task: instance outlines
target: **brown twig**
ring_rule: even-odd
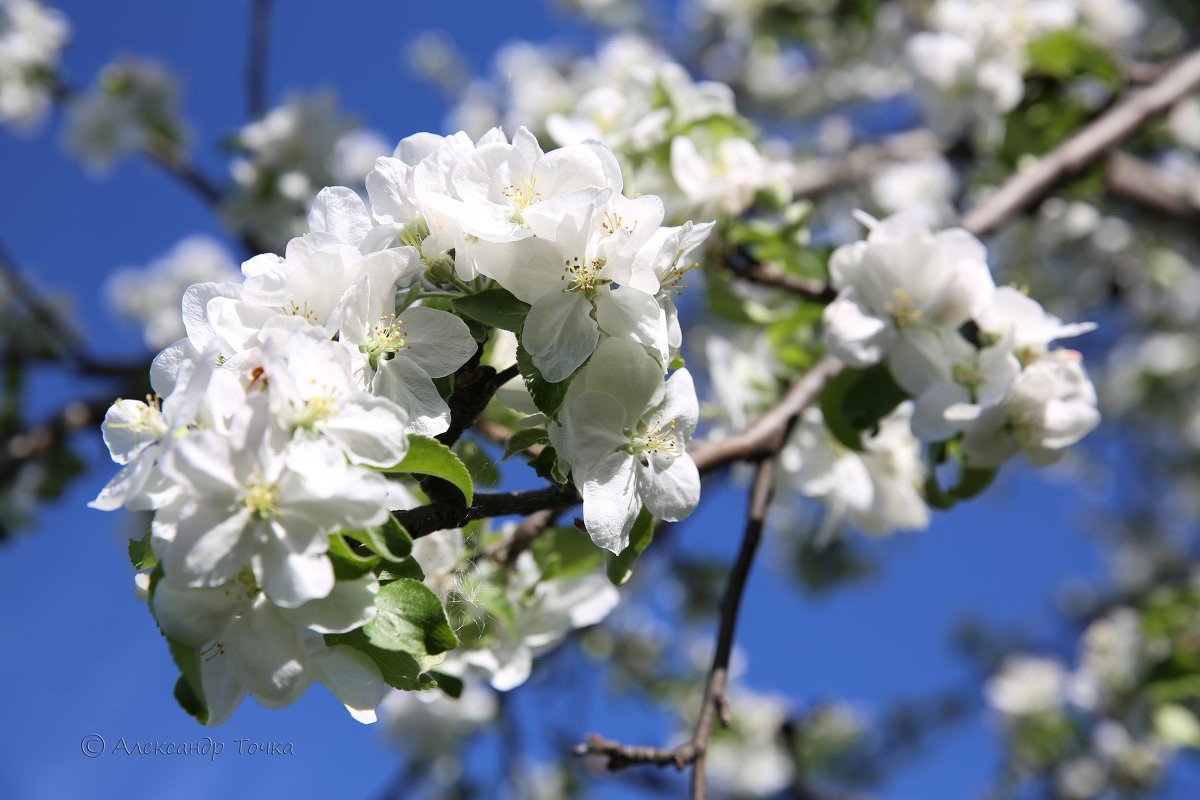
[[[753,262],[744,267],[734,269],[734,274],[743,279],[756,283],[783,289],[817,303],[827,304],[835,298],[836,292],[827,284],[818,280],[810,280],[787,274],[775,264],[769,262],[765,263]]]
[[[978,236],[991,232],[1007,219],[1042,198],[1064,178],[1079,171],[1107,153],[1136,131],[1149,119],[1165,111],[1200,85],[1200,50],[1195,50],[1169,67],[1148,87],[1133,92],[1049,153],[1039,158],[1033,166],[1012,176],[996,191],[964,217],[959,225]]]
[[[246,98],[248,119],[253,120],[261,118],[267,110],[267,66],[268,62],[271,9],[271,0],[252,0],[250,30],[247,53],[246,82]]]
[[[657,748],[633,745],[624,745],[594,735],[573,750],[577,756],[597,755],[607,758],[607,769],[616,770],[639,764],[672,765],[681,770],[688,765],[692,766],[691,800],[704,800],[707,794],[706,753],[715,723],[719,718],[723,725],[728,725],[728,703],[725,695],[729,665],[740,604],[755,553],[759,544],[774,485],[775,457],[769,453],[760,461],[752,487],[746,525],[740,550],[722,597],[717,642],[700,712],[691,739],[676,748]],[[786,434],[786,429],[780,432],[780,441]]]
[[[459,527],[473,520],[512,515],[525,516],[536,512],[554,508],[568,508],[580,502],[581,498],[574,485],[568,484],[556,484],[539,489],[520,492],[477,494],[469,507],[460,496],[457,500],[450,498],[409,510],[393,512],[393,516],[408,532],[412,538],[419,538],[444,529]]]
[[[698,439],[692,441],[688,451],[700,471],[704,473],[738,460],[755,460],[775,452],[782,443],[785,432],[794,418],[815,401],[823,387],[841,368],[840,362],[830,356],[825,356],[797,381],[777,404],[761,416],[743,431],[721,439]]]
[[[800,198],[812,196],[836,187],[853,184],[871,177],[880,167],[891,163],[909,161],[928,154],[942,153],[949,149],[949,143],[941,140],[927,130],[917,130],[894,135],[876,144],[863,145],[838,158],[825,158],[809,160],[796,165],[791,177],[791,189],[794,197]]]
[[[1106,173],[1107,186],[1110,192],[1158,211],[1177,216],[1192,216],[1200,213],[1200,208],[1188,195],[1181,186],[1171,182],[1161,169],[1152,163],[1124,152],[1110,153]]]

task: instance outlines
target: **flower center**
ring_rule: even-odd
[[[660,418],[655,420],[653,426],[640,426],[641,432],[630,437],[629,443],[624,449],[631,454],[639,458],[643,465],[648,465],[648,455],[662,455],[668,460],[674,455],[680,454],[681,449],[675,434],[675,421],[664,426]]]
[[[145,403],[138,401],[119,401],[130,417],[129,421],[109,424],[109,428],[122,428],[131,430],[137,435],[146,434],[150,440],[155,441],[160,439],[167,433],[168,423],[161,411],[161,399],[155,395],[147,395]]]
[[[892,291],[894,300],[883,303],[883,310],[890,314],[897,328],[904,328],[919,321],[923,315],[921,309],[911,307],[909,298],[904,290],[898,287]]]
[[[613,283],[612,279],[602,277],[602,271],[606,262],[601,259],[587,260],[577,256],[564,261],[564,274],[560,276],[560,280],[571,282],[561,291],[565,292],[582,292],[590,298],[598,286]]]
[[[535,191],[536,175],[527,176],[523,175],[520,178],[520,186],[509,184],[504,187],[501,192],[510,201],[512,208],[508,216],[509,220],[522,226],[528,227],[523,218],[523,212],[531,203],[543,201],[544,197],[541,193]]]
[[[381,360],[390,360],[399,351],[411,349],[409,342],[410,337],[405,335],[402,320],[395,315],[384,315],[379,318],[379,322],[366,342],[359,345],[359,350],[368,356],[369,363],[372,369],[378,369],[378,365]]]
[[[621,216],[611,211],[606,211],[603,215],[601,224],[604,231],[609,235],[615,234],[617,230],[623,228],[631,235],[635,232],[639,221],[635,220],[632,227],[627,226],[623,226]]]
[[[294,423],[296,427],[312,431],[336,414],[339,394],[334,388],[320,387],[325,393],[310,396],[306,398],[304,404],[297,412]]]
[[[677,252],[675,259],[667,270],[660,278],[660,294],[667,294],[673,291],[677,295],[682,294],[682,290],[688,287],[683,278],[686,273],[699,266],[698,262],[693,262],[684,267],[677,266],[679,259],[683,253],[682,249]]]
[[[243,501],[254,517],[260,520],[266,520],[278,515],[280,511],[277,505],[280,490],[277,484],[252,480],[243,485]]]
[[[286,304],[279,307],[285,315],[301,317],[311,324],[318,324],[318,319],[316,311],[310,307],[307,299],[298,305],[293,299]]]

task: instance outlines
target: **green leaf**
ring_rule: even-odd
[[[608,555],[607,574],[611,582],[618,587],[624,585],[632,575],[633,563],[650,542],[653,536],[654,524],[653,516],[643,507],[630,532],[630,544],[618,555]]]
[[[334,533],[329,535],[329,547],[328,554],[332,562],[336,580],[352,580],[370,571],[380,563],[379,555],[365,556],[355,553],[340,533]]]
[[[342,532],[346,536],[351,537],[365,545],[373,552],[389,561],[398,562],[409,556],[412,549],[412,541],[407,532],[392,516],[383,525],[360,530]]]
[[[343,645],[351,647],[367,655],[379,669],[384,681],[394,688],[406,691],[424,690],[436,686],[436,680],[431,676],[423,673],[421,666],[413,655],[405,652],[383,649],[372,644],[361,628],[344,634],[326,634],[323,639],[328,647]]]
[[[1028,50],[1031,66],[1030,73],[1051,77],[1061,81],[1067,81],[1077,78],[1099,79],[1113,88],[1118,88],[1122,82],[1121,72],[1107,51],[1102,47],[1087,39],[1081,31],[1073,29],[1063,29],[1041,37],[1029,43]]]
[[[518,344],[517,355],[517,364],[526,386],[537,408],[548,417],[554,418],[566,396],[569,385],[574,375],[558,383],[547,382],[533,364],[532,356],[525,349],[522,344]]]
[[[505,289],[496,287],[473,294],[454,298],[453,305],[456,311],[479,322],[516,333],[520,331],[531,306],[518,299]]]
[[[455,449],[457,454],[466,467],[475,484],[491,488],[496,487],[500,481],[500,474],[496,464],[484,449],[475,442],[469,439],[462,439],[456,444]]]
[[[561,526],[549,530],[536,538],[530,546],[530,550],[541,571],[543,580],[554,579],[568,579],[589,574],[595,570],[604,558],[605,552],[596,546],[586,533],[573,526]]]
[[[505,444],[501,460],[505,460],[515,453],[519,452],[538,444],[549,444],[549,438],[544,427],[535,427],[516,430],[509,438]]]
[[[431,659],[457,646],[459,642],[451,629],[441,600],[436,593],[419,581],[406,578],[400,578],[380,588],[375,600],[377,615],[361,629],[373,645],[386,650],[402,651],[411,654],[424,669],[434,665],[442,659]]]
[[[414,434],[409,436],[409,449],[404,459],[398,464],[383,471],[391,473],[413,473],[433,476],[447,481],[455,486],[463,493],[466,503],[470,504],[473,498],[473,483],[469,470],[450,448],[431,438]]]
[[[185,712],[202,724],[206,724],[209,717],[208,711],[202,699],[196,696],[189,681],[181,675],[177,680],[174,687],[173,696]]]
[[[440,396],[444,400],[448,400],[453,393],[454,387],[454,375],[450,374],[439,378],[433,378],[432,381]]]
[[[430,677],[437,681],[437,686],[452,698],[457,699],[461,696],[464,686],[462,679],[458,677],[435,671],[428,672]]]
[[[150,545],[150,535],[148,531],[144,538],[140,540],[129,538],[128,553],[130,561],[135,570],[140,571],[154,567],[157,562]]]
[[[820,405],[826,425],[836,438],[848,447],[857,451],[863,450],[861,432],[875,429],[879,421],[909,396],[896,384],[884,362],[864,370],[845,368],[826,385],[820,396]]]
[[[425,575],[418,562],[411,557],[399,561],[382,563],[376,573],[381,585],[399,579],[410,579],[423,582]]]
[[[166,637],[172,659],[181,674],[175,688],[175,697],[182,707],[202,724],[206,724],[209,717],[201,681],[200,664],[200,652],[193,648]],[[184,685],[181,690],[180,683]]]

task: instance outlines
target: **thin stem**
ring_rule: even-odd
[[[271,0],[252,0],[250,30],[247,55],[246,86],[247,116],[251,120],[262,118],[267,110],[267,67],[269,56],[270,22],[271,18]]]
[[[714,657],[705,688],[704,698],[692,737],[689,741],[675,748],[657,748],[623,744],[594,736],[574,749],[576,755],[599,755],[608,758],[607,769],[616,770],[639,764],[673,765],[679,770],[691,764],[693,770],[690,797],[694,800],[703,800],[707,797],[706,754],[716,720],[727,726],[729,713],[726,692],[728,672],[741,600],[763,529],[774,486],[775,456],[769,453],[760,462],[752,485],[745,529],[738,556],[730,575],[720,605],[720,621]]]
[[[1032,167],[1014,174],[991,196],[965,216],[959,225],[978,236],[991,232],[1010,217],[1044,197],[1064,178],[1081,170],[1114,148],[1135,132],[1150,119],[1165,111],[1200,85],[1200,50],[1195,50],[1167,69],[1148,87],[1133,92],[1059,146],[1040,158]]]

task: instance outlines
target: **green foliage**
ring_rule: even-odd
[[[450,627],[441,599],[430,589],[421,582],[406,578],[401,578],[382,586],[375,600],[377,615],[361,629],[372,644],[382,649],[409,653],[425,669],[441,661],[439,655],[457,646],[458,641]]]
[[[538,476],[546,480],[562,484],[567,483],[568,477],[562,473],[559,467],[557,452],[552,446],[546,445],[540,453],[528,462],[529,466],[533,468]]]
[[[200,666],[200,654],[197,650],[166,637],[171,657],[181,674],[175,686],[174,696],[184,710],[202,724],[207,724],[209,716],[201,681]]]
[[[975,497],[987,488],[993,481],[998,471],[997,467],[983,468],[974,468],[967,465],[955,439],[947,443],[936,443],[930,446],[930,456],[924,491],[926,503],[932,507],[944,510],[952,508],[957,502]],[[951,488],[943,490],[938,480],[937,471],[939,466],[947,462],[947,458],[951,458],[956,466],[957,480]]]
[[[1075,30],[1060,30],[1034,41],[1029,46],[1030,69],[1022,104],[1007,115],[1005,122],[1005,137],[999,152],[1002,162],[1010,168],[1015,167],[1024,154],[1042,154],[1056,146],[1097,113],[1096,100],[1075,89],[1078,79],[1097,81],[1111,92],[1121,88],[1123,81],[1120,70],[1109,54]]]
[[[469,439],[461,439],[455,446],[456,453],[467,469],[472,479],[474,484],[492,488],[496,487],[500,481],[500,473],[496,464],[484,449],[475,442]]]
[[[536,538],[529,547],[542,573],[542,579],[569,579],[583,576],[592,572],[598,567],[604,555],[587,534],[574,526],[560,526],[548,530]]]
[[[412,655],[406,652],[381,648],[371,642],[360,628],[344,634],[326,634],[323,639],[328,647],[343,645],[351,647],[367,655],[378,668],[385,682],[394,688],[407,691],[423,690],[437,686],[437,681],[431,674],[425,673],[417,659]]]
[[[334,533],[329,535],[329,547],[328,554],[332,562],[335,578],[339,580],[352,580],[373,570],[381,560],[379,555],[364,556],[357,553],[350,547],[341,533]]]
[[[795,548],[791,555],[793,573],[807,592],[813,595],[822,594],[843,585],[869,577],[875,573],[877,566],[863,554],[859,541],[839,536],[827,542],[815,543],[811,537]]]
[[[130,538],[128,544],[128,553],[131,564],[135,570],[140,571],[154,567],[157,562],[150,545],[151,534],[149,530],[141,540]]]
[[[477,293],[454,298],[452,307],[461,314],[486,325],[510,331],[515,333],[519,332],[530,309],[530,305],[518,299],[505,289],[494,287]]]
[[[517,355],[517,365],[526,387],[539,411],[551,418],[555,418],[566,396],[570,383],[579,370],[561,382],[553,383],[546,381],[533,363],[532,357],[522,344],[518,344]]]
[[[654,519],[647,509],[643,507],[636,520],[630,532],[630,543],[620,554],[608,554],[606,571],[608,577],[615,586],[623,586],[632,576],[634,562],[650,542],[653,536],[654,526]]]
[[[449,447],[429,437],[414,434],[409,436],[409,449],[404,459],[398,464],[382,471],[393,473],[410,473],[427,475],[446,480],[461,491],[468,505],[473,500],[473,481],[468,469]]]
[[[412,547],[412,540],[405,529],[393,518],[389,518],[383,525],[361,530],[343,532],[344,534],[360,542],[376,554],[390,561],[401,561],[410,555]]]
[[[503,449],[502,460],[509,458],[513,454],[539,444],[549,444],[549,438],[544,427],[517,429],[509,438]]]
[[[864,431],[876,431],[880,420],[909,396],[897,385],[886,364],[882,363],[863,370],[845,368],[824,386],[819,402],[826,426],[841,443],[857,451],[863,451],[862,435]]]
[[[1030,61],[1030,74],[1046,76],[1064,82],[1079,78],[1098,79],[1114,89],[1119,88],[1123,81],[1121,72],[1108,50],[1088,39],[1081,31],[1074,29],[1062,29],[1036,39],[1028,45],[1028,54]]]

